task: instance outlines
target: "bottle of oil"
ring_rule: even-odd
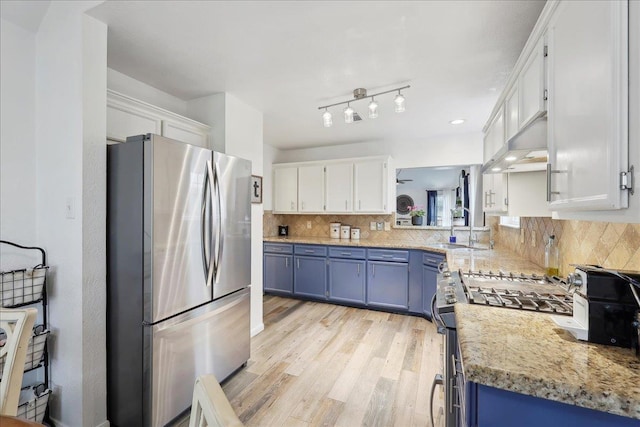
[[[550,235],[548,239],[547,243],[545,247],[545,274],[550,277],[559,275],[559,253],[557,245],[555,243],[555,235]]]

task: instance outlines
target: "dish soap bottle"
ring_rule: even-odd
[[[559,253],[557,245],[555,243],[555,235],[550,235],[548,239],[547,243],[545,247],[545,274],[549,277],[554,276],[558,276],[559,272]]]

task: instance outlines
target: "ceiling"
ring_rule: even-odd
[[[108,1],[90,10],[89,14],[108,24],[108,66],[127,75],[185,100],[221,92],[232,94],[264,113],[264,142],[281,149],[287,149],[381,140],[389,142],[433,141],[444,135],[479,133],[492,109],[543,6],[545,1],[499,1],[125,1]],[[352,98],[352,90],[361,86],[373,93],[406,84],[412,85],[405,93],[407,110],[400,114],[393,112],[393,93],[379,97],[379,118],[371,120],[366,117],[367,100],[351,104],[365,118],[362,122],[346,125],[341,116],[342,107],[333,107],[334,127],[323,128],[319,106]],[[448,121],[464,117],[465,124],[453,126]]]

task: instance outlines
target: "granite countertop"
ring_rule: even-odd
[[[300,244],[313,244],[337,246],[374,247],[405,249],[415,249],[441,253],[447,255],[447,261],[451,270],[485,270],[509,272],[544,274],[543,268],[529,261],[523,259],[512,252],[501,248],[491,249],[484,248],[480,246],[475,250],[464,247],[449,249],[433,246],[428,243],[399,241],[400,240],[389,240],[381,241],[366,239],[355,240],[337,239],[318,237],[264,237],[262,241],[266,242]]]
[[[464,372],[467,380],[506,390],[633,418],[640,419],[640,362],[633,350],[595,344],[579,341],[567,332],[556,326],[549,315],[545,314],[476,305],[456,304],[455,311]]]

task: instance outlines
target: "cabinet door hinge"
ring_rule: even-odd
[[[385,163],[387,162],[383,163],[383,168],[385,168],[386,170],[387,166],[387,163]]]
[[[323,170],[326,174],[326,167],[324,167]]]
[[[548,91],[546,88],[543,93],[543,100],[546,100],[544,101],[548,100]]]
[[[548,56],[548,47],[546,44],[543,49],[543,56],[546,57]]]
[[[629,171],[624,171],[620,173],[620,190],[628,190],[630,195],[634,195],[634,167],[633,165],[629,167]]]
[[[323,210],[327,211],[326,210],[326,205],[323,205]]]

